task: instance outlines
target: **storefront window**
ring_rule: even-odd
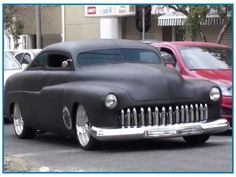
[[[184,28],[181,26],[176,26],[175,29],[175,41],[184,41]]]

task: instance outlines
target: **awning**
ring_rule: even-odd
[[[183,26],[185,24],[187,17],[183,13],[179,12],[170,12],[158,17],[158,26]],[[224,20],[221,18],[220,18],[218,14],[214,13],[209,13],[206,17],[206,18],[205,22],[201,23],[201,25],[208,26],[215,26],[222,25],[224,24]]]

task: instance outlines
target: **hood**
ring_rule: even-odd
[[[155,65],[157,64],[150,65],[138,64],[125,63],[121,64],[113,64],[96,66],[82,67],[78,69],[79,78],[84,80],[95,81],[100,84],[121,88],[127,91],[132,98],[136,101],[166,100],[171,99],[186,99],[193,98],[195,90],[193,85],[189,82],[183,79],[176,71],[169,69],[162,65]]]
[[[193,73],[203,78],[204,79],[210,80],[217,83],[220,82],[226,84],[230,86],[232,86],[232,71],[231,69],[227,69],[225,70],[194,70]]]

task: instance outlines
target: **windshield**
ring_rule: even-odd
[[[182,55],[184,61],[189,70],[206,69],[227,69],[231,68],[232,60],[232,54],[231,49],[221,48],[216,48],[198,47],[190,47],[186,48],[181,48],[180,51]]]
[[[6,52],[4,52],[4,70],[17,70],[21,69],[21,66],[20,66],[12,55]]]
[[[80,67],[81,66],[88,65],[103,64],[122,63],[137,63],[156,64],[161,64],[162,62],[161,57],[155,52],[150,50],[140,49],[131,49],[123,48],[121,49],[110,49],[91,51],[86,52],[78,54],[77,61]]]

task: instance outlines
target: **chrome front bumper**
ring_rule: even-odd
[[[229,129],[230,127],[229,122],[225,119],[218,119],[218,120],[210,122],[204,122],[190,123],[178,124],[162,126],[145,126],[138,128],[124,128],[110,129],[100,128],[92,126],[91,130],[91,134],[95,139],[100,140],[116,140],[133,139],[152,138],[173,137],[179,137],[191,135],[206,134],[211,134],[216,133],[223,132]]]

